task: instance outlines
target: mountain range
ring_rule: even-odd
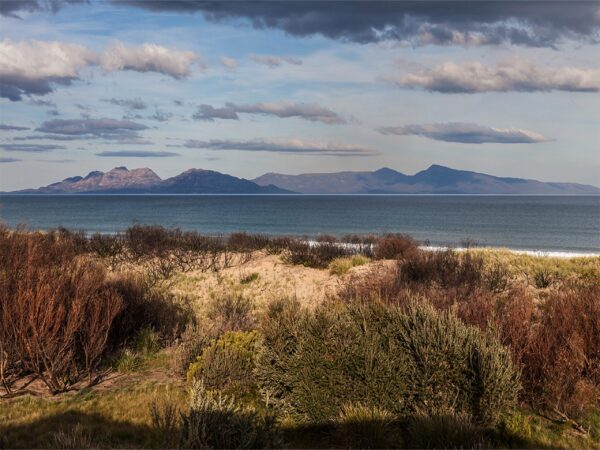
[[[267,173],[253,180],[249,180],[209,170],[191,169],[173,177],[162,180],[152,169],[144,168],[129,170],[125,167],[117,167],[107,172],[93,171],[84,177],[76,176],[36,189],[29,189],[12,192],[23,194],[85,194],[98,193],[121,194],[282,194],[289,193],[312,194],[519,194],[542,195],[600,195],[600,187],[573,183],[558,183],[516,178],[500,177],[469,171],[458,170],[438,165],[433,165],[413,175],[407,175],[389,168],[372,171],[317,173],[294,175]]]

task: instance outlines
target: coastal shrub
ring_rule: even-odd
[[[541,289],[547,288],[551,286],[555,280],[554,274],[550,271],[542,268],[535,271],[533,275],[534,284],[536,288]]]
[[[404,309],[377,303],[329,303],[313,312],[304,311],[294,304],[278,302],[270,307],[261,329],[264,343],[257,365],[257,379],[271,403],[303,420],[322,422],[332,420],[340,414],[342,406],[348,402],[383,408],[395,414],[419,414],[434,415],[443,412],[468,416],[473,422],[492,423],[515,402],[519,386],[518,376],[512,365],[510,352],[491,335],[464,324],[454,314],[438,312],[431,306],[420,302],[411,304]]]
[[[57,233],[29,233],[22,230],[10,231],[0,228],[0,346],[2,350],[0,357],[0,378],[4,387],[9,391],[14,380],[26,374],[32,374],[44,382],[48,389],[53,393],[65,390],[85,376],[91,384],[95,379],[95,373],[101,358],[105,352],[107,339],[114,317],[123,309],[123,301],[114,288],[106,282],[106,274],[103,267],[84,257],[77,257],[78,245],[70,235]]]
[[[402,259],[418,250],[418,244],[411,238],[407,236],[399,234],[387,234],[377,240],[374,247],[373,255],[375,259]]]
[[[190,323],[183,332],[172,355],[171,366],[178,374],[185,377],[190,366],[211,342],[218,337],[218,331],[214,326],[204,323]]]
[[[120,234],[106,234],[94,233],[89,239],[88,247],[92,254],[93,254],[100,258],[107,260],[112,268],[115,268],[116,264],[124,257],[124,240]]]
[[[459,253],[452,250],[445,250],[441,251],[422,251],[413,253],[407,258],[399,262],[400,268],[399,274],[402,281],[406,283],[422,284],[435,283],[443,288],[456,287],[466,287],[471,288],[482,284],[485,271],[483,258],[479,255],[468,252]]]
[[[184,302],[176,300],[173,295],[160,289],[150,287],[145,278],[141,275],[133,273],[121,273],[109,281],[109,285],[119,294],[123,301],[123,308],[115,318],[110,331],[109,342],[111,349],[116,349],[128,344],[133,343],[144,330],[152,330],[160,341],[166,343],[171,342],[179,336],[194,316],[189,305]]]
[[[251,234],[240,232],[238,233],[232,233],[227,240],[227,246],[231,251],[242,252],[249,252],[262,250],[270,246],[271,240],[268,236],[256,234]]]
[[[199,357],[189,367],[187,374],[188,383],[200,379],[204,381],[206,387],[220,389],[228,387],[241,391],[248,390],[255,382],[253,373],[259,340],[257,331],[243,332],[227,332],[207,346]]]
[[[582,284],[565,285],[559,290],[550,292],[548,296],[538,308],[538,317],[529,335],[529,343],[521,358],[523,381],[528,399],[533,405],[555,410],[570,416],[580,417],[588,408],[599,405],[600,381],[600,284]]]
[[[251,300],[240,294],[230,293],[225,295],[212,298],[207,305],[207,317],[216,329],[218,335],[228,331],[248,331],[254,328],[253,306]]]
[[[332,260],[348,255],[352,253],[351,249],[345,247],[334,242],[321,242],[313,243],[301,241],[291,241],[286,253],[284,255],[284,261],[291,264],[314,268],[326,268]]]
[[[390,412],[377,406],[367,406],[360,404],[347,404],[342,407],[339,415],[335,422],[335,431],[336,443],[343,446],[345,448],[356,449],[402,448],[403,442],[397,418]]]
[[[277,428],[272,417],[262,415],[252,408],[239,406],[232,397],[219,392],[208,390],[201,381],[196,381],[190,389],[190,408],[188,412],[181,415],[181,427],[179,443],[179,447],[184,448],[250,449],[255,448],[272,448],[281,446]]]

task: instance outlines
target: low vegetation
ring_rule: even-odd
[[[239,234],[219,237],[137,224],[120,235],[87,235],[62,229],[45,233],[0,228],[0,447],[98,448],[103,447],[256,448],[302,447],[398,448],[600,447],[600,257],[563,260],[472,248],[467,251],[424,251],[406,235],[318,237],[314,240]],[[301,284],[309,282],[311,273],[335,287],[308,304],[294,297],[294,291],[257,303],[252,295],[269,289],[270,278],[253,261],[262,260],[297,271]],[[223,288],[198,299],[194,290],[210,278]]]

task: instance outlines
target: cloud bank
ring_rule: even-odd
[[[0,42],[0,97],[15,101],[21,100],[24,95],[44,95],[53,91],[55,85],[68,85],[81,78],[82,71],[86,68],[101,65],[105,71],[132,70],[140,72],[156,72],[178,79],[190,76],[192,65],[201,58],[195,52],[173,50],[152,44],[144,44],[140,46],[127,46],[120,42],[115,42],[99,54],[84,46],[56,41],[40,41],[36,40],[16,42],[6,39]]]
[[[192,117],[197,120],[208,121],[214,121],[215,119],[234,120],[239,120],[238,113],[267,115],[283,118],[297,117],[306,120],[314,122],[321,122],[327,124],[345,124],[346,120],[335,112],[329,109],[316,104],[280,102],[266,102],[268,103],[240,104],[228,103],[223,107],[214,107],[210,105],[200,105],[197,111]]]
[[[325,143],[305,141],[300,139],[279,140],[255,139],[253,140],[212,140],[206,141],[192,140],[188,140],[183,146],[187,148],[192,148],[227,151],[232,150],[254,152],[268,152],[288,154],[305,154],[331,156],[371,156],[378,153],[370,149],[350,145],[330,143]]]
[[[0,144],[0,149],[11,152],[28,152],[35,153],[46,152],[61,149],[65,149],[65,147],[60,145],[44,144]]]
[[[508,144],[521,143],[526,144],[533,143],[548,142],[550,139],[538,133],[532,131],[514,128],[496,128],[467,123],[439,123],[435,124],[411,125],[392,127],[383,127],[378,129],[382,134],[389,135],[417,135],[440,141],[471,144],[492,143],[499,143]]]
[[[476,61],[462,63],[446,62],[433,68],[426,68],[403,74],[396,77],[385,76],[381,79],[405,88],[420,88],[431,92],[450,93],[509,92],[561,91],[580,92],[600,92],[600,69],[585,69],[570,67],[550,67],[538,66],[533,62],[522,59],[512,59],[500,62],[493,66],[488,66]]]
[[[242,2],[232,1],[209,2],[202,0],[157,0],[146,2],[135,0],[112,0],[116,4],[122,4],[157,11],[176,11],[184,13],[201,12],[207,20],[217,22],[245,19],[258,29],[267,28],[281,29],[290,35],[303,37],[318,34],[329,38],[361,43],[369,43],[390,40],[403,42],[412,45],[494,45],[506,43],[525,46],[543,47],[554,47],[566,39],[585,41],[598,41],[600,29],[600,3],[596,0],[587,1],[569,0],[558,1],[551,0],[493,1],[478,0],[464,1],[453,1],[450,6],[447,1],[410,1],[402,2],[371,0],[355,0],[350,2],[314,1]]]
[[[98,119],[85,119],[53,120],[44,122],[35,131],[61,135],[87,137],[100,137],[108,139],[138,138],[137,132],[149,128],[142,124],[127,120],[118,120],[106,118],[100,118]]]

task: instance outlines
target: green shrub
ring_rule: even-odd
[[[376,303],[350,303],[330,302],[313,312],[301,310],[296,303],[278,302],[270,307],[263,325],[264,346],[257,363],[257,377],[264,393],[273,404],[302,420],[326,422],[339,416],[342,406],[347,403],[362,404],[367,407],[377,406],[396,414],[422,414],[426,415],[459,414],[475,422],[494,422],[500,414],[514,404],[519,387],[518,377],[513,367],[510,353],[491,336],[464,324],[451,313],[437,313],[433,307],[422,303],[413,303],[405,310]]]
[[[338,275],[342,275],[348,272],[351,268],[369,263],[369,259],[361,255],[357,255],[350,258],[337,258],[332,261],[329,265],[329,269],[331,274]]]
[[[158,335],[155,331],[150,328],[143,328],[138,334],[134,343],[134,347],[135,351],[145,356],[149,356],[157,353],[160,349],[160,340]]]
[[[142,367],[144,361],[142,356],[135,352],[129,349],[125,349],[119,356],[116,361],[114,365],[115,369],[119,372],[123,373],[127,373],[134,372],[138,370]]]
[[[241,390],[251,387],[254,383],[253,373],[259,337],[256,331],[250,332],[227,332],[218,339],[214,340],[190,366],[187,373],[187,378],[189,382],[202,379],[209,388],[221,389],[233,386]]]
[[[332,303],[311,313],[300,309],[297,302],[278,302],[270,307],[262,327],[264,344],[257,366],[257,377],[265,394],[274,405],[285,410],[299,419],[321,423],[335,419],[339,414],[343,405],[347,403],[361,403],[367,406],[379,406],[395,413],[402,405],[404,357],[388,331],[389,320],[384,319],[386,312],[367,307],[352,311],[338,303]]]
[[[213,298],[208,305],[207,312],[207,316],[219,333],[230,331],[248,331],[254,328],[254,321],[252,313],[253,307],[251,300],[238,294],[233,294],[220,297]]]
[[[191,389],[191,401],[189,413],[181,415],[182,422],[179,447],[184,448],[213,448],[222,449],[245,448],[271,448],[280,446],[276,425],[270,416],[262,416],[255,409],[241,407],[235,403],[234,398],[221,393],[207,390],[201,381],[196,381]]]
[[[375,406],[365,406],[361,404],[349,404],[343,406],[335,425],[336,431],[336,444],[343,444],[344,448],[355,448],[359,449],[374,448],[402,448],[402,442],[400,430],[395,416],[386,410]]]

